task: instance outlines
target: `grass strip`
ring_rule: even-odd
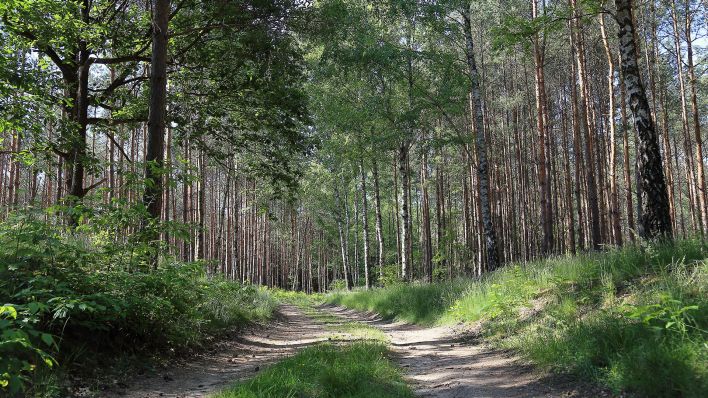
[[[388,357],[388,350],[384,344],[369,342],[356,342],[348,345],[321,344],[305,348],[294,356],[286,359],[268,368],[252,379],[237,384],[213,396],[213,398],[278,398],[301,397],[314,398],[357,397],[366,398],[370,397],[391,398],[413,397],[413,393],[403,381],[401,374]]]

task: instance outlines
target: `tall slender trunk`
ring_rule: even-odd
[[[607,79],[609,103],[608,105],[609,111],[608,120],[608,124],[610,136],[609,141],[609,159],[610,201],[610,221],[613,231],[614,243],[617,245],[622,245],[622,236],[620,220],[619,201],[619,195],[617,185],[616,171],[617,153],[615,141],[616,140],[615,117],[615,91],[614,87],[615,65],[615,61],[609,44],[604,21],[604,13],[599,16],[601,34],[602,40],[606,55],[608,64],[608,74]]]
[[[375,227],[376,231],[376,236],[378,248],[377,254],[378,262],[379,277],[383,277],[384,254],[384,247],[383,234],[382,217],[379,182],[379,178],[377,162],[374,156],[372,167],[372,170],[374,182],[374,187],[375,211],[376,223]]]
[[[686,51],[686,58],[691,97],[691,109],[694,128],[694,140],[695,162],[697,186],[697,193],[703,229],[702,233],[708,232],[708,210],[706,202],[706,184],[704,172],[704,161],[702,143],[701,130],[697,94],[697,83],[693,55],[692,30],[692,17],[690,9],[690,1],[686,0],[685,5],[685,29]]]
[[[681,117],[684,140],[684,145],[686,152],[686,167],[688,175],[686,179],[688,187],[688,195],[690,204],[691,214],[695,216],[696,207],[699,206],[692,203],[698,199],[695,194],[696,180],[696,173],[693,172],[694,168],[690,156],[688,155],[690,148],[689,142],[690,132],[688,117],[688,108],[687,104],[682,52],[677,10],[676,7],[676,2],[672,0],[670,9],[673,30],[674,52],[679,86],[678,88],[681,105]],[[698,224],[701,232],[706,228],[702,223],[704,219],[701,217],[692,217],[694,225]]]
[[[409,152],[409,144],[405,140],[399,147],[399,152],[398,165],[401,184],[401,190],[399,198],[400,208],[400,219],[401,265],[401,278],[406,280],[410,277],[411,257],[410,259],[411,235],[409,229],[410,209],[409,196],[408,196],[410,181],[410,177],[407,171],[407,167]]]
[[[396,255],[397,265],[399,265],[398,271],[400,277],[400,272],[402,261],[401,238],[399,217],[400,211],[400,202],[398,192],[398,180],[397,161],[397,157],[394,153],[392,164],[393,168],[393,191],[394,213],[392,216],[395,225],[396,247]]]
[[[362,214],[363,236],[363,260],[365,284],[366,289],[370,289],[369,260],[369,241],[368,218],[367,187],[366,189],[366,174],[363,165],[363,160],[360,160],[359,168],[361,179],[362,201]]]
[[[150,90],[148,128],[148,132],[145,161],[145,176],[146,182],[143,202],[147,209],[150,216],[154,219],[159,219],[162,211],[162,201],[164,153],[164,139],[167,89],[167,78],[166,74],[167,62],[168,30],[168,21],[170,10],[170,0],[154,0],[154,6],[152,26],[152,51],[150,81]]]
[[[341,213],[341,200],[339,190],[337,187],[338,184],[335,182],[334,186],[334,190],[336,210],[336,219],[340,244],[340,249],[342,261],[342,266],[346,288],[349,289],[348,262],[348,257],[347,253],[345,233],[342,220]]]
[[[571,75],[572,79],[571,84],[571,103],[573,142],[574,166],[575,187],[574,192],[578,218],[578,247],[581,251],[585,249],[585,240],[586,242],[584,215],[582,196],[582,172],[585,168],[582,148],[582,137],[580,125],[580,115],[578,102],[577,83],[577,69],[574,61],[576,57],[575,52],[574,40],[572,32],[573,28],[571,24]]]
[[[200,150],[198,157],[199,178],[197,186],[197,241],[194,259],[204,260],[206,252],[205,247],[206,242],[205,238],[206,190],[206,172],[205,157],[204,153]]]
[[[570,23],[573,27],[571,31],[574,36],[574,46],[576,58],[579,90],[580,98],[582,105],[580,109],[582,112],[582,125],[585,131],[585,156],[586,164],[585,171],[587,190],[587,197],[589,212],[587,221],[590,227],[591,247],[596,250],[600,248],[601,243],[600,222],[597,188],[595,173],[595,158],[592,129],[593,126],[590,113],[589,92],[586,79],[587,75],[585,67],[585,53],[582,30],[582,25],[580,19],[580,11],[576,4],[576,0],[570,0],[574,15],[574,21]]]
[[[436,214],[437,252],[440,259],[438,266],[445,269],[447,265],[445,241],[446,228],[445,215],[445,198],[444,191],[445,189],[442,163],[444,162],[443,153],[441,149],[438,149],[438,156],[441,158],[437,161],[436,168]]]
[[[478,161],[477,173],[482,223],[485,237],[487,264],[487,269],[491,271],[499,265],[496,235],[492,221],[489,193],[489,177],[487,161],[487,151],[485,137],[485,129],[482,111],[480,80],[480,76],[476,66],[474,55],[474,44],[471,26],[470,9],[463,13],[464,25],[464,32],[466,44],[466,58],[470,83],[470,92],[472,100],[472,118],[476,140],[476,150]]]
[[[535,95],[537,115],[536,119],[537,125],[537,133],[539,138],[538,151],[538,178],[540,189],[541,222],[543,233],[541,248],[541,252],[545,254],[552,250],[554,245],[552,211],[551,194],[547,156],[546,152],[547,148],[547,118],[544,67],[544,51],[538,33],[533,36],[533,44]],[[532,10],[532,18],[538,18],[537,0],[531,0]]]
[[[432,282],[433,276],[432,250],[431,233],[430,210],[428,187],[428,157],[427,152],[424,152],[421,167],[421,179],[422,215],[421,226],[423,253],[423,274],[427,282]]]
[[[88,93],[89,73],[92,62],[86,39],[80,39],[76,58],[76,75],[70,78],[69,88],[73,102],[70,106],[71,110],[70,115],[77,126],[76,136],[71,139],[71,147],[66,164],[68,170],[67,181],[67,194],[78,200],[82,199],[86,193],[84,186],[86,154],[86,143],[88,119],[89,94]],[[89,0],[81,0],[81,20],[85,23],[89,23],[90,5]],[[79,221],[72,215],[70,222],[75,224]]]
[[[623,134],[623,160],[624,178],[626,193],[626,209],[628,229],[628,234],[632,242],[635,242],[638,232],[636,228],[633,203],[633,196],[631,172],[631,163],[629,145],[629,126],[626,108],[626,92],[624,80],[620,72],[620,100],[621,126]]]
[[[651,117],[651,110],[641,80],[637,59],[637,50],[634,33],[635,29],[632,14],[632,5],[631,0],[616,0],[617,16],[619,27],[620,52],[622,69],[628,97],[627,101],[633,115],[633,123],[639,139],[638,153],[641,195],[643,206],[641,220],[643,237],[648,238],[664,237],[670,239],[672,235],[668,198],[658,140]]]
[[[352,268],[352,280],[353,286],[358,286],[359,282],[359,245],[358,241],[359,237],[359,205],[358,194],[359,194],[355,189],[353,197],[354,217],[354,236],[353,249],[354,263]],[[347,230],[349,230],[349,222],[347,222]]]
[[[566,201],[566,211],[568,219],[568,248],[570,253],[574,255],[576,254],[576,242],[575,225],[573,204],[572,181],[570,166],[570,159],[569,152],[570,152],[568,135],[567,120],[566,112],[563,112],[564,118],[564,132],[562,132],[563,158],[565,191]]]

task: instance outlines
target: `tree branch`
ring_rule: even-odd
[[[87,124],[113,126],[117,125],[133,123],[148,122],[147,118],[141,118],[118,119],[96,118],[87,118]]]

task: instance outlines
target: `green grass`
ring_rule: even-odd
[[[614,249],[608,252],[550,259],[522,265],[510,265],[479,280],[465,280],[427,285],[398,285],[374,290],[331,294],[325,300],[360,310],[375,311],[384,316],[421,324],[483,321],[485,338],[497,346],[517,351],[543,368],[570,373],[605,385],[617,392],[628,391],[651,397],[702,397],[708,394],[708,250],[701,241],[688,240],[669,245],[652,245]]]
[[[343,323],[329,326],[329,329],[342,334],[335,336],[335,339],[356,339],[370,341],[376,341],[386,343],[390,340],[384,332],[377,328],[360,322],[352,321],[348,321]]]
[[[418,283],[408,284],[399,283],[382,289],[358,290],[353,293],[349,293],[345,291],[337,291],[329,294],[325,299],[328,303],[340,305],[364,311],[374,311],[386,318],[395,318],[423,325],[430,325],[438,322],[459,297],[473,284],[469,281],[463,280],[457,280],[453,282],[425,284]]]
[[[276,288],[274,288],[269,290],[271,295],[280,302],[294,305],[301,309],[306,310],[310,309],[315,306],[322,303],[324,300],[324,295],[319,293],[305,294],[307,293],[296,291],[288,291]]]
[[[344,346],[322,344],[306,348],[294,356],[269,367],[253,379],[237,384],[226,390],[213,396],[213,398],[266,398],[309,397],[313,398],[358,397],[364,398],[373,397],[413,397],[412,391],[403,383],[401,375],[388,358],[387,348],[381,343],[358,342]]]
[[[324,303],[325,295],[321,294],[306,294],[302,292],[285,291],[279,289],[271,290],[273,296],[282,302],[297,306],[307,316],[315,321],[326,325],[327,329],[333,332],[332,338],[336,340],[347,340],[351,339],[366,340],[371,340],[381,342],[388,342],[388,337],[384,332],[377,328],[358,321],[347,320],[317,308],[320,305]]]

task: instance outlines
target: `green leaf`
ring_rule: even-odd
[[[37,313],[38,312],[40,308],[40,304],[36,302],[31,302],[27,304],[27,306],[31,314]]]
[[[41,335],[41,339],[46,345],[51,346],[54,342],[53,336],[49,334],[45,333],[42,333]]]
[[[12,319],[16,319],[17,317],[17,313],[16,309],[12,306],[0,306],[0,315],[2,315],[6,313],[10,315],[6,317],[8,317]]]

